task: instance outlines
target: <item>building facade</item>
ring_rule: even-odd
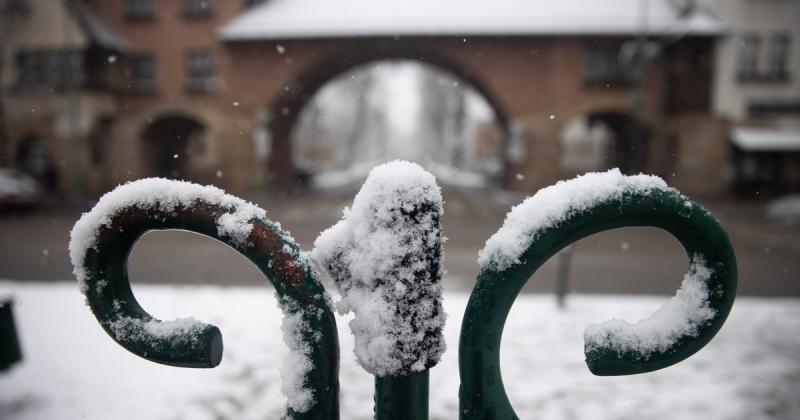
[[[793,0],[750,1],[746,0],[709,1],[708,5],[727,27],[726,35],[720,39],[716,56],[716,71],[714,81],[713,110],[730,124],[729,140],[734,165],[733,182],[742,193],[800,191],[800,26],[797,22],[800,17],[800,2]]]
[[[4,32],[0,50],[0,99],[2,106],[3,132],[1,145],[4,164],[16,167],[36,178],[49,191],[98,190],[105,184],[100,157],[113,123],[120,111],[121,74],[107,64],[127,49],[129,45],[82,3],[72,1],[16,0],[5,3],[2,11]]]
[[[98,193],[127,180],[150,176],[166,176],[219,185],[237,193],[260,185],[276,189],[295,189],[302,180],[292,162],[291,136],[301,110],[323,85],[341,73],[363,64],[392,59],[416,60],[447,70],[472,85],[490,103],[502,125],[505,148],[503,187],[531,191],[582,171],[617,166],[628,172],[654,172],[671,179],[671,183],[692,193],[717,193],[726,189],[729,172],[724,127],[711,113],[714,46],[721,29],[716,20],[696,10],[683,11],[668,1],[619,1],[615,9],[564,1],[543,12],[503,0],[485,10],[447,0],[430,7],[420,0],[391,6],[399,10],[368,7],[366,0],[341,0],[340,8],[321,0],[224,1],[220,0],[86,0],[78,4],[125,42],[125,49],[106,56],[102,70],[118,75],[119,87],[110,90],[113,106],[105,123],[110,132],[92,153],[88,145],[51,152],[59,159],[78,154],[96,163],[83,164],[93,192]],[[587,127],[603,126],[609,146],[605,159],[563,160],[566,130],[578,120]],[[17,138],[23,116],[8,116],[10,137]],[[7,154],[19,148],[15,139],[6,148]],[[391,16],[395,26],[376,25]],[[24,113],[25,107],[13,103],[14,113]],[[40,2],[75,6],[72,2]],[[504,14],[505,20],[487,14]]]

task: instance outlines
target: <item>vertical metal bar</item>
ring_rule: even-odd
[[[14,322],[13,311],[13,301],[11,298],[0,301],[0,371],[8,369],[12,365],[22,360],[22,353],[18,335]]]
[[[575,244],[566,247],[558,253],[558,266],[556,282],[556,298],[557,304],[560,309],[564,309],[566,305],[566,296],[568,292],[571,260]]]
[[[405,376],[375,377],[375,420],[428,420],[429,380],[429,369]]]

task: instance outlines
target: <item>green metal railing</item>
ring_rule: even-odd
[[[281,305],[286,316],[300,314],[309,328],[304,331],[303,340],[311,349],[312,370],[306,375],[305,386],[313,391],[316,403],[308,412],[300,413],[289,410],[289,417],[293,419],[338,419],[338,380],[339,356],[338,335],[334,316],[325,300],[325,291],[314,272],[299,255],[299,247],[275,224],[267,220],[252,220],[253,228],[246,241],[241,242],[218,233],[217,221],[228,209],[206,203],[199,203],[191,207],[179,207],[172,211],[164,211],[157,208],[144,209],[129,207],[115,215],[110,222],[99,229],[95,247],[88,250],[84,262],[87,302],[103,329],[119,344],[136,355],[157,363],[182,367],[208,368],[217,366],[221,360],[223,347],[220,330],[212,325],[204,325],[200,332],[182,334],[165,338],[150,333],[129,320],[148,322],[156,319],[139,305],[131,289],[127,271],[127,258],[136,240],[149,230],[182,229],[198,233],[221,241],[230,246],[253,262],[275,287],[279,301],[294,301],[294,305]],[[135,329],[121,338],[114,328],[121,320]]]
[[[711,292],[710,307],[717,313],[710,323],[702,326],[696,336],[680,340],[666,350],[658,352],[645,360],[631,353],[620,353],[610,348],[598,348],[586,354],[587,364],[591,372],[597,375],[626,375],[654,371],[682,361],[699,350],[708,343],[724,323],[734,301],[737,277],[735,256],[727,236],[716,220],[702,207],[674,191],[654,190],[647,194],[627,193],[619,200],[613,200],[587,210],[575,212],[557,226],[544,230],[522,256],[519,263],[500,271],[488,267],[481,271],[469,300],[462,324],[459,352],[461,385],[460,392],[460,418],[465,419],[517,419],[504,388],[500,368],[500,348],[503,328],[512,305],[524,284],[543,263],[561,249],[582,238],[601,231],[630,226],[649,226],[661,228],[675,236],[689,255],[701,254],[713,271],[707,285]]]
[[[14,301],[10,298],[0,299],[0,372],[10,369],[11,366],[22,360],[22,352],[19,338],[15,324],[13,313]]]
[[[736,264],[733,250],[725,232],[709,213],[677,192],[656,190],[646,194],[626,193],[623,197],[584,211],[574,212],[564,221],[539,233],[518,263],[503,270],[484,268],[479,275],[464,315],[459,346],[459,367],[461,380],[459,418],[464,419],[517,419],[506,393],[500,371],[500,348],[504,324],[513,303],[525,283],[546,260],[571,243],[594,233],[627,226],[652,226],[662,228],[676,237],[690,255],[701,254],[713,272],[707,284],[711,292],[710,305],[717,315],[694,336],[680,340],[666,350],[655,353],[646,359],[607,348],[592,349],[585,355],[590,371],[598,375],[623,375],[647,372],[663,368],[684,360],[707,344],[724,323],[733,303],[736,287]],[[301,314],[308,327],[302,338],[312,348],[313,369],[306,376],[304,384],[314,392],[316,403],[308,412],[300,413],[289,410],[289,417],[295,419],[339,419],[338,374],[339,350],[335,319],[324,298],[325,292],[315,273],[300,255],[298,246],[275,224],[267,220],[251,219],[254,228],[245,242],[236,241],[218,233],[216,220],[229,209],[205,203],[167,211],[130,207],[119,212],[98,232],[96,246],[88,251],[82,266],[87,275],[87,302],[101,325],[114,340],[129,351],[154,362],[183,367],[214,367],[220,362],[222,353],[221,333],[217,327],[204,324],[199,334],[162,338],[141,328],[121,338],[112,327],[121,320],[151,321],[155,319],[138,304],[131,290],[127,270],[127,258],[136,240],[147,231],[159,229],[183,229],[199,233],[226,243],[255,263],[276,288],[279,298],[292,300],[298,304],[281,306],[287,315]],[[408,376],[375,378],[375,418],[380,419],[424,420],[428,418],[428,369]]]

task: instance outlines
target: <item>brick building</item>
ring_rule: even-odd
[[[120,110],[119,96],[122,85],[121,74],[110,63],[127,50],[128,44],[119,34],[82,3],[75,1],[17,0],[3,2],[0,43],[0,92],[2,128],[0,135],[0,162],[17,167],[35,177],[48,189],[61,192],[73,188],[98,190],[107,184],[104,173],[98,171],[106,139]]]
[[[691,192],[720,192],[726,188],[727,170],[723,127],[710,113],[712,60],[715,39],[722,29],[717,20],[700,10],[681,10],[668,0],[644,2],[623,0],[600,4],[566,1],[535,8],[511,0],[470,4],[448,0],[429,4],[420,0],[374,4],[366,0],[277,0],[259,1],[185,0],[86,0],[79,4],[115,33],[126,45],[101,68],[121,76],[119,87],[113,90],[114,113],[106,121],[110,133],[95,151],[92,163],[77,167],[93,180],[89,188],[97,193],[125,180],[148,176],[175,176],[240,191],[265,183],[276,188],[294,188],[298,182],[291,158],[291,133],[302,108],[320,87],[338,75],[361,64],[390,59],[418,60],[450,71],[474,86],[490,103],[503,126],[506,149],[504,185],[509,188],[533,190],[577,171],[561,163],[563,130],[578,117],[590,124],[600,122],[613,133],[615,154],[604,165],[670,176],[676,186]],[[18,144],[16,129],[11,129],[6,153],[12,155]],[[59,150],[52,153],[64,159],[68,153],[83,154]],[[17,119],[9,117],[9,126],[17,126]]]

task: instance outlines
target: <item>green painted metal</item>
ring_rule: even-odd
[[[308,412],[299,413],[289,410],[288,419],[339,419],[338,374],[339,350],[335,319],[326,301],[325,290],[289,235],[269,220],[252,220],[253,229],[246,241],[241,242],[218,233],[217,218],[230,210],[210,204],[199,203],[165,212],[154,207],[145,210],[132,207],[117,213],[98,233],[96,247],[88,251],[82,266],[87,275],[87,302],[104,330],[120,345],[137,355],[157,363],[183,367],[214,367],[220,363],[223,350],[221,333],[216,326],[205,324],[196,331],[161,337],[150,332],[143,325],[157,320],[139,305],[131,289],[127,271],[127,257],[138,238],[149,230],[180,229],[196,232],[221,241],[242,254],[255,264],[275,286],[281,307],[286,315],[301,315],[308,326],[302,337],[312,350],[313,370],[305,377],[305,385],[314,391],[316,403]],[[709,342],[725,321],[734,300],[736,287],[736,262],[729,239],[717,222],[706,210],[674,191],[654,191],[648,194],[626,194],[620,199],[583,211],[573,213],[559,225],[540,232],[517,264],[503,270],[485,268],[480,272],[463,320],[459,350],[461,384],[459,417],[463,419],[517,419],[505,392],[500,371],[499,352],[504,324],[513,303],[524,284],[547,259],[578,239],[601,231],[628,226],[652,226],[664,229],[678,239],[690,257],[701,255],[713,273],[707,284],[712,292],[710,305],[716,312],[715,318],[694,337],[680,341],[669,349],[645,359],[633,354],[620,354],[608,348],[593,349],[586,354],[587,366],[596,375],[623,375],[647,372],[667,367],[690,356]],[[407,376],[375,377],[375,418],[379,420],[424,420],[428,418],[429,373],[428,369]],[[125,333],[119,334],[121,324]]]
[[[375,377],[375,420],[428,420],[429,369],[405,376]]]
[[[499,354],[503,328],[512,305],[524,284],[543,263],[564,247],[586,236],[603,231],[628,226],[651,226],[663,229],[675,236],[691,257],[699,253],[714,272],[707,283],[711,292],[710,305],[716,312],[715,318],[701,329],[696,337],[681,340],[667,350],[643,359],[632,354],[620,354],[610,349],[601,348],[586,354],[586,361],[590,371],[597,375],[624,375],[648,372],[666,367],[688,358],[709,342],[725,321],[735,298],[737,270],[735,256],[727,235],[709,212],[675,191],[653,191],[648,194],[624,194],[620,200],[614,200],[588,210],[572,213],[565,221],[540,233],[516,264],[504,270],[482,269],[468,303],[462,324],[459,351],[461,385],[459,393],[461,419],[518,419],[504,389],[501,375]]]
[[[334,316],[325,300],[325,290],[313,271],[299,255],[299,248],[287,233],[269,220],[252,220],[253,229],[246,241],[241,243],[219,234],[216,220],[229,209],[207,204],[198,204],[188,208],[180,207],[168,213],[153,207],[145,210],[133,207],[125,209],[114,216],[109,224],[101,228],[97,236],[97,247],[88,251],[83,266],[88,276],[87,302],[103,329],[119,344],[133,353],[151,361],[172,366],[203,368],[214,367],[220,363],[223,349],[221,333],[216,326],[204,324],[197,334],[184,333],[167,337],[154,336],[140,325],[156,319],[139,305],[131,289],[127,269],[128,256],[137,239],[149,230],[181,229],[199,233],[218,240],[230,246],[253,262],[274,285],[285,315],[301,314],[308,327],[303,334],[303,339],[312,350],[313,369],[306,376],[305,385],[314,391],[316,403],[308,412],[300,413],[289,410],[288,417],[292,419],[338,419],[338,368],[339,358],[338,335]],[[113,325],[126,325],[125,336],[117,336]]]
[[[14,320],[13,311],[14,302],[11,298],[0,300],[0,371],[6,370],[16,363],[22,361],[22,352],[18,335]]]
[[[561,250],[558,254],[558,267],[556,277],[556,299],[558,307],[562,309],[566,307],[566,296],[568,292],[571,260],[575,245],[570,245]]]

